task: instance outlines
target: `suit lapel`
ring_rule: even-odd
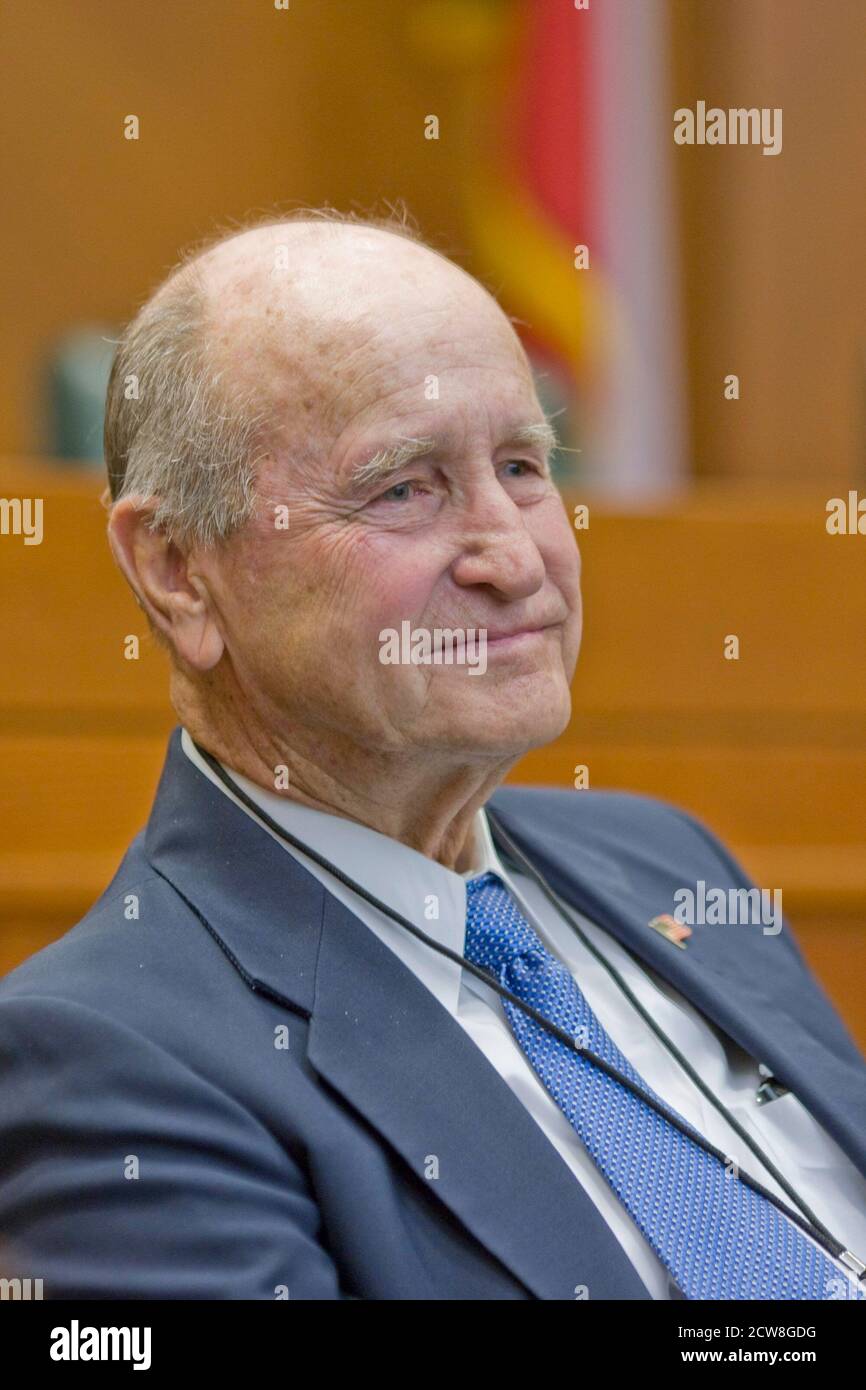
[[[687,885],[695,863],[684,864],[682,851],[668,841],[662,826],[658,845],[634,847],[634,832],[613,852],[590,823],[583,824],[570,806],[566,824],[542,815],[527,802],[540,794],[507,787],[494,794],[491,805],[507,830],[560,897],[606,930],[637,959],[652,968],[753,1057],[769,1066],[828,1131],[859,1170],[866,1175],[866,1065],[825,994],[791,944],[747,925],[696,926],[685,951],[678,949],[647,926],[652,916],[673,910],[675,888]],[[707,882],[729,887],[723,868],[713,863],[704,867]]]
[[[385,1140],[440,1202],[532,1293],[543,1299],[574,1299],[578,1286],[585,1285],[590,1298],[647,1299],[648,1292],[613,1234],[562,1158],[476,1045],[412,972],[277,842],[196,769],[184,753],[175,730],[144,842],[152,866],[173,884],[252,989],[265,993],[309,1018],[308,1057],[314,1068]]]
[[[412,1170],[461,1221],[533,1293],[543,1299],[574,1299],[577,1285],[586,1285],[590,1298],[646,1299],[647,1291],[595,1207],[554,1148],[479,1049],[412,973],[333,896],[327,894],[308,1052],[312,1064],[398,1151]]]

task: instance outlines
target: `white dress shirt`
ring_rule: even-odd
[[[529,877],[506,869],[499,860],[483,809],[475,817],[475,864],[465,873],[454,872],[406,845],[352,820],[308,808],[227,769],[239,786],[279,824],[440,943],[463,955],[466,913],[466,881],[490,870],[498,874],[550,951],[568,968],[603,1027],[651,1088],[712,1143],[790,1207],[792,1203],[760,1161],[698,1089],[604,969]],[[587,937],[619,973],[646,1010],[834,1236],[866,1261],[866,1180],[791,1091],[759,1107],[754,1097],[762,1079],[756,1062],[648,966],[640,966],[612,936],[569,906]],[[531,1115],[592,1200],[654,1299],[680,1297],[661,1261],[585,1149],[583,1142],[538,1078],[513,1036],[498,994],[467,971],[423,944],[327,871],[263,826],[414,973],[467,1033]],[[194,765],[249,815],[253,814],[215,776],[183,729],[182,746]],[[436,895],[439,918],[427,917],[424,906]],[[850,1280],[852,1272],[839,1263],[839,1273]]]

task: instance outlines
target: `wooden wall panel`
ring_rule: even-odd
[[[866,260],[861,253],[866,233],[866,98],[866,6],[859,0],[818,4],[811,0],[670,0],[673,65],[671,112],[703,100],[708,107],[779,107],[783,110],[781,154],[766,157],[754,146],[678,146],[673,160],[679,195],[694,467],[697,473],[783,483],[822,479],[832,489],[863,480],[866,451]],[[741,376],[741,400],[725,401],[722,380],[730,372]]]

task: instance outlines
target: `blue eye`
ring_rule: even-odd
[[[387,497],[395,497],[398,492],[402,489],[410,489],[411,483],[403,482],[395,485],[382,496]],[[399,498],[395,500],[403,500]]]
[[[413,481],[407,480],[396,484],[374,500],[379,501],[393,501],[400,502],[406,500],[411,500],[411,495],[407,490],[414,488],[416,485]],[[397,495],[401,489],[404,490],[402,495]]]
[[[505,470],[520,470],[516,472],[510,471],[505,475],[513,478],[533,478],[537,481],[546,479],[547,475],[546,468],[531,460],[514,459],[506,461],[503,466]]]

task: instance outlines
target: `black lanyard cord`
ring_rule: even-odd
[[[263,824],[281,839],[306,856],[371,905],[396,922],[424,944],[469,972],[507,1001],[527,1014],[570,1049],[628,1089],[681,1132],[726,1166],[730,1158],[657,1100],[608,1063],[577,1042],[575,1038],[527,1002],[516,996],[487,971],[430,937],[409,920],[364,888],[335,865],[279,824],[240,787],[214,756],[193,740],[193,746],[223,785]],[[749,1174],[738,1169],[738,1178],[768,1200],[793,1222],[836,1258],[851,1254],[810,1212],[805,1218],[790,1208]],[[576,923],[566,916],[546,883],[487,809],[488,817],[510,853],[520,855],[527,865],[531,876],[542,888],[564,920],[585,940]],[[655,1031],[691,1075],[695,1076],[685,1060],[644,1011],[611,965],[611,973]],[[758,1155],[781,1184],[808,1214],[808,1209],[756,1148]],[[751,1147],[756,1147],[719,1103],[723,1114]],[[857,1260],[857,1273],[866,1278],[866,1271]]]
[[[489,822],[516,865],[531,877],[567,924],[571,927],[584,945],[606,970],[640,1015],[706,1098],[722,1115],[730,1126],[752,1150],[774,1179],[801,1209],[809,1223],[830,1241],[834,1242],[832,1235],[793,1188],[755,1141],[707,1086],[688,1060],[662,1030],[613,965],[587,937],[566,905],[561,903],[543,878],[489,808],[485,809]]]

